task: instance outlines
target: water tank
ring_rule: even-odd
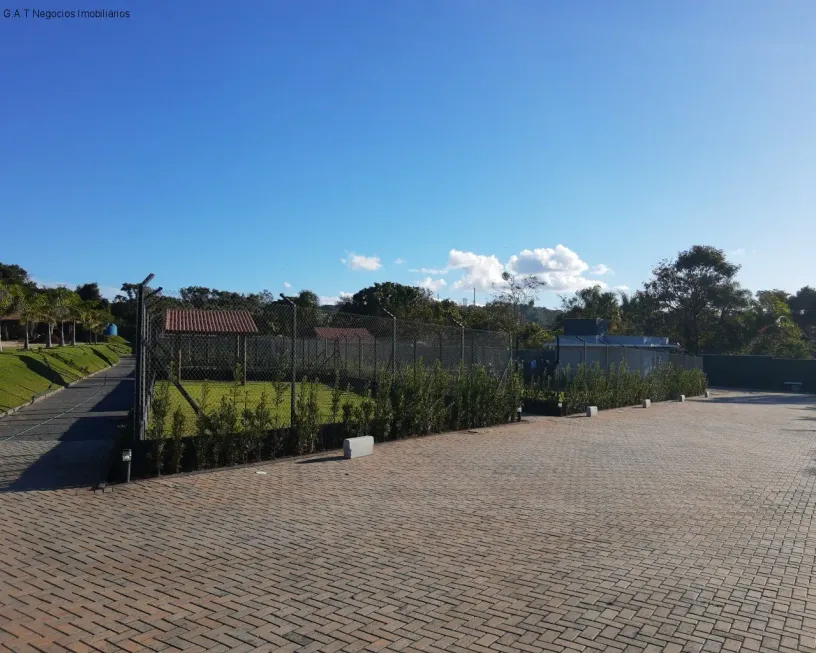
[[[104,336],[117,336],[118,332],[117,325],[110,322],[105,328],[103,332]]]

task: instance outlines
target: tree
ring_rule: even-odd
[[[555,341],[555,334],[551,331],[536,323],[526,323],[522,325],[519,336],[519,347],[523,349],[540,349],[546,344]]]
[[[736,281],[735,276],[740,267],[727,261],[724,251],[713,247],[696,245],[689,250],[680,252],[674,261],[664,260],[653,269],[653,278],[645,284],[643,295],[653,309],[660,313],[671,332],[665,335],[675,336],[692,353],[699,353],[703,339],[703,325],[714,323],[731,309],[745,301],[745,293]]]
[[[591,287],[578,290],[570,297],[560,297],[562,312],[556,319],[557,326],[563,326],[563,319],[604,319],[609,321],[610,333],[620,332],[622,324],[620,304],[616,293],[609,291],[603,291],[599,284]]]
[[[398,318],[407,319],[417,319],[417,316],[432,310],[429,304],[434,301],[433,294],[428,290],[413,286],[409,286],[393,282],[384,282],[362,289],[349,298],[341,302],[339,306],[339,312],[375,316],[383,316],[387,310]]]
[[[816,346],[816,289],[809,286],[804,286],[793,295],[788,298],[788,304],[791,311],[792,318],[810,341]]]
[[[751,310],[752,323],[750,327],[751,339],[745,349],[745,353],[769,355],[781,358],[807,358],[810,354],[810,348],[803,339],[801,330],[793,319],[789,304],[790,296],[786,292],[779,290],[758,291]]]
[[[534,275],[516,276],[505,270],[502,274],[502,283],[494,285],[493,301],[491,303],[491,310],[496,312],[496,324],[510,333],[518,349],[522,318],[522,306],[533,306],[541,288],[546,285],[544,281]]]
[[[111,304],[109,301],[101,295],[98,283],[94,282],[76,286],[75,291],[74,291],[82,301],[92,301],[97,303],[102,306],[107,307]]]
[[[59,323],[60,329],[60,347],[65,346],[64,327],[65,321],[71,319],[74,308],[80,301],[79,296],[75,293],[64,287],[58,287],[48,291],[47,298],[48,296],[49,309],[48,316],[54,321]],[[51,347],[51,334],[49,329],[48,340],[48,347]]]
[[[17,296],[16,303],[16,309],[24,326],[24,346],[25,350],[30,350],[30,329],[33,324],[43,320],[48,311],[47,302],[43,293],[33,291],[29,289],[25,289]]]
[[[0,281],[0,318],[10,315],[13,311],[17,302],[17,297],[23,291],[19,285],[4,281]],[[3,350],[2,339],[2,325],[0,322],[0,354]]]
[[[18,265],[0,263],[0,281],[8,284],[12,284],[24,287],[31,288],[35,287],[34,282],[30,279],[27,271]]]
[[[85,300],[79,303],[76,309],[77,313],[77,320],[87,331],[88,337],[87,341],[90,345],[92,338],[92,327],[94,326],[96,319],[97,306],[94,302]]]

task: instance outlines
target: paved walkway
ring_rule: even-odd
[[[8,493],[0,496],[0,647],[21,650],[357,651],[475,651],[480,653],[555,651],[677,652],[682,651],[816,651],[816,527],[816,398],[779,395],[727,395],[707,399],[606,412],[595,418],[538,418],[511,426],[378,445],[373,457],[351,460],[291,460],[261,466],[135,483],[106,494],[55,492]]]
[[[116,434],[116,424],[125,416],[133,401],[133,358],[125,358],[118,364],[0,420],[0,492],[74,487],[89,488],[99,480],[109,456],[111,446]]]

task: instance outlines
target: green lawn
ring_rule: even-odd
[[[0,354],[0,412],[22,405],[38,395],[76,381],[89,374],[95,372],[118,362],[121,355],[129,352],[129,347],[118,344],[100,344],[98,345],[81,345],[38,349],[29,351],[5,351]]]
[[[279,426],[288,426],[290,422],[290,385],[287,383],[276,411],[276,395],[272,382],[249,382],[244,386],[239,386],[239,394],[240,410],[248,404],[251,409],[259,402],[262,392],[266,391],[269,404],[276,413]],[[175,386],[171,384],[169,393],[170,399],[170,416],[178,406],[185,412],[187,431],[191,433],[196,415],[192,408]],[[230,397],[234,386],[232,382],[213,382],[208,382],[209,396],[208,403],[210,410],[220,403],[222,397]],[[331,406],[332,388],[320,383],[317,388],[320,410],[324,422],[331,422]],[[181,385],[200,407],[203,381],[185,381]],[[347,399],[354,403],[361,399],[358,394],[343,392],[341,400],[341,406]],[[155,393],[161,392],[161,382],[157,382]],[[300,384],[296,385],[296,399],[300,391]],[[168,428],[170,422],[168,417]]]

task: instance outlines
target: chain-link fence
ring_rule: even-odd
[[[209,298],[199,301],[164,291],[154,291],[145,286],[139,291],[135,427],[139,438],[144,438],[154,392],[168,390],[173,404],[182,408],[193,421],[206,400],[208,407],[216,406],[223,395],[236,392],[254,402],[265,392],[278,413],[280,426],[289,426],[296,410],[297,385],[306,380],[319,384],[319,400],[328,403],[333,388],[358,394],[388,378],[397,378],[420,366],[440,365],[447,370],[480,365],[498,375],[504,373],[511,356],[507,333],[408,321],[391,317],[374,317],[302,306],[289,299],[259,301],[250,296],[233,295],[215,301]]]

